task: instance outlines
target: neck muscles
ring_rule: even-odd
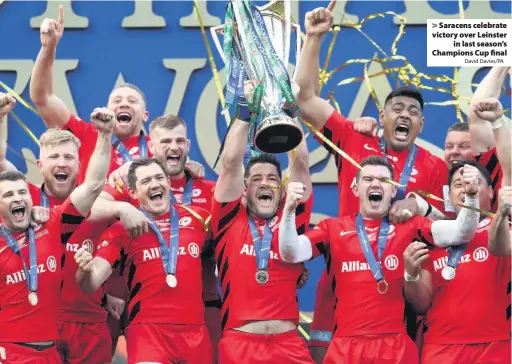
[[[186,175],[184,170],[183,170],[179,173],[180,174],[174,175],[169,176],[170,180],[178,180],[184,178]]]

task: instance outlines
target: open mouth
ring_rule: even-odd
[[[23,206],[17,206],[13,208],[12,208],[11,212],[13,216],[16,220],[23,220],[23,219],[25,216],[26,208]]]
[[[54,177],[58,184],[67,182],[68,176],[66,173],[63,172],[59,172],[55,174]]]
[[[260,204],[264,206],[270,206],[273,200],[273,198],[272,193],[265,191],[258,194],[257,198]]]
[[[394,131],[396,139],[403,141],[405,141],[407,140],[409,135],[410,129],[409,125],[405,123],[398,123],[396,127],[395,126],[395,131]]]
[[[161,192],[155,192],[151,194],[150,195],[149,197],[152,202],[159,202],[163,200],[163,193]]]
[[[119,112],[116,117],[118,122],[124,123],[128,123],[131,122],[132,118],[131,114],[130,114],[126,112]]]
[[[379,207],[382,201],[382,197],[383,197],[381,192],[374,191],[369,193],[368,198],[369,201],[371,206],[374,207]]]
[[[181,158],[180,155],[174,154],[167,156],[167,164],[171,166],[178,166],[180,162]]]

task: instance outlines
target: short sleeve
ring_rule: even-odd
[[[346,145],[346,141],[350,139],[350,136],[354,133],[356,133],[353,128],[353,123],[351,122],[342,115],[335,110],[334,110],[330,117],[324,125],[323,129],[319,131],[328,139],[328,140],[341,149],[344,149]],[[335,151],[321,139],[317,136],[314,138],[327,149],[332,155]]]
[[[127,236],[125,231],[123,227],[118,222],[110,227],[101,235],[97,249],[94,257],[100,257],[108,261],[111,266],[113,267],[117,266],[116,262],[119,262],[121,259],[121,251],[124,247],[127,240]]]
[[[325,219],[318,224],[312,229],[305,233],[305,236],[310,240],[312,248],[312,258],[322,255],[327,256],[329,248],[330,240],[330,219]]]
[[[91,138],[94,144],[95,143],[97,132],[97,130],[93,124],[87,122],[72,114],[71,114],[70,118],[66,124],[62,128],[63,130],[67,130],[74,134],[82,143]]]
[[[225,203],[217,201],[214,196],[212,200],[211,215],[210,226],[212,230],[213,238],[215,239],[221,234],[231,227],[237,215],[239,214],[242,207],[241,204],[241,198],[236,200]]]
[[[432,225],[433,221],[425,217],[421,216],[416,216],[407,223],[411,223],[414,230],[413,235],[413,240],[418,240],[430,246],[435,246],[434,240],[432,234]]]

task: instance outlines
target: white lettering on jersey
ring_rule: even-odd
[[[388,270],[395,270],[397,269],[399,265],[399,261],[397,257],[394,255],[390,255],[386,257],[384,261],[384,264]]]
[[[356,261],[349,261],[347,262],[342,262],[342,266],[341,271],[342,273],[347,272],[353,272],[371,270],[366,262]]]
[[[199,246],[195,243],[193,242],[188,245],[188,251],[191,256],[195,258],[196,258],[199,256],[200,252]]]
[[[38,264],[37,269],[38,275],[49,272],[55,272],[57,268],[57,262],[54,256],[49,256],[46,262],[46,267],[44,263]],[[6,275],[6,284],[14,284],[26,281],[26,278],[24,270],[22,270],[12,273]]]
[[[461,256],[459,264],[469,263],[473,261],[480,263],[486,261],[489,256],[488,250],[484,247],[479,247],[472,253],[467,253]],[[447,256],[436,259],[433,263],[434,269],[436,272],[444,268],[447,264],[448,260],[448,256]]]
[[[66,251],[71,252],[77,252],[79,248],[79,244],[76,244],[66,243]]]
[[[254,248],[254,245],[244,244],[241,249],[240,254],[243,255],[256,256]],[[270,251],[269,258],[272,259],[278,259],[278,257],[271,249]]]
[[[207,198],[194,198],[193,197],[192,202],[198,204],[203,204],[207,202],[206,199]]]
[[[144,249],[143,252],[143,261],[151,260],[153,259],[160,258],[160,248],[154,247],[156,248]]]

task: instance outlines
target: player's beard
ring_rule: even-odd
[[[268,207],[262,208],[259,204],[257,199],[255,196],[251,198],[246,198],[247,209],[250,214],[261,219],[268,219],[272,217],[277,214],[280,200],[273,197],[272,205],[273,204],[271,208],[266,208]]]
[[[54,181],[45,181],[45,185],[48,189],[52,196],[59,199],[64,199],[68,197],[74,189],[76,183],[77,175],[73,176],[70,176],[63,184],[59,184]]]

